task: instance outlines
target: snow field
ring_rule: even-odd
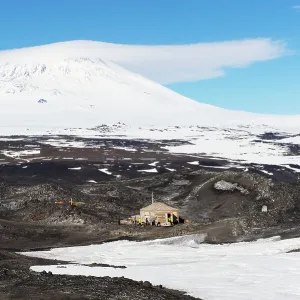
[[[54,249],[47,251],[22,253],[26,255],[52,259],[57,259],[76,263],[65,265],[66,269],[58,266],[32,266],[33,271],[51,271],[56,274],[67,274],[74,275],[79,274],[89,276],[124,276],[136,280],[148,280],[154,284],[161,284],[167,287],[186,291],[188,294],[208,300],[250,300],[254,299],[265,300],[300,299],[300,253],[286,253],[289,251],[300,248],[300,238],[285,240],[281,240],[277,237],[248,243],[240,243],[220,245],[214,245],[202,244],[203,236],[193,235],[146,242],[137,242],[121,241],[97,245]],[[126,269],[120,269],[83,266],[79,264],[90,264],[93,263],[100,263],[113,265],[126,266]]]

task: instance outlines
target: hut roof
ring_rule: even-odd
[[[140,210],[146,211],[144,210],[151,211],[175,211],[179,209],[177,209],[172,207],[165,204],[166,203],[159,202],[155,202],[150,205],[143,208]]]

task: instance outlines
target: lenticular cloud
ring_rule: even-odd
[[[162,84],[167,84],[177,82],[182,82],[195,81],[219,77],[225,75],[225,68],[235,68],[246,67],[254,63],[278,58],[289,52],[284,42],[267,39],[248,39],[242,40],[208,43],[203,43],[184,45],[157,45],[153,46],[139,45],[126,45],[106,43],[91,41],[75,41],[59,43],[45,46],[43,47],[50,47],[57,56],[64,55],[61,49],[63,49],[69,53],[73,51],[78,57],[78,51],[84,56],[87,50],[96,57],[100,56],[105,60],[111,61],[125,68]],[[2,55],[7,51],[2,51]]]

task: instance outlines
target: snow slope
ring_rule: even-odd
[[[280,132],[287,137],[286,142],[298,144],[299,138],[300,116],[281,116],[263,115],[227,110],[194,101],[178,94],[158,84],[129,71],[106,59],[109,51],[122,51],[126,48],[100,42],[86,41],[74,41],[21,49],[0,51],[0,135],[67,135],[119,137],[131,139],[183,139],[191,144],[178,147],[169,147],[170,151],[184,153],[203,153],[261,163],[267,155],[270,163],[294,163],[298,158],[294,152],[293,157],[288,156],[285,144],[256,143],[256,135],[266,132]],[[102,123],[106,125],[105,130],[98,128]],[[45,99],[46,103],[39,103],[39,99]]]
[[[36,271],[51,271],[56,274],[75,274],[99,276],[124,276],[136,280],[148,280],[154,284],[161,284],[170,288],[183,290],[194,296],[209,300],[250,300],[254,299],[263,300],[277,300],[286,299],[295,300],[300,298],[299,282],[300,278],[300,252],[286,253],[300,247],[300,239],[281,240],[277,237],[249,243],[241,243],[218,245],[201,244],[203,237],[195,235],[144,242],[135,242],[121,241],[89,246],[53,249],[49,251],[33,252],[25,253],[25,255],[46,258],[63,260],[76,263],[63,266],[35,266],[31,268]],[[128,267],[124,269],[117,269],[106,267],[91,267],[78,264],[100,263]]]

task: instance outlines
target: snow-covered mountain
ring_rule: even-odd
[[[226,110],[189,99],[139,75],[129,71],[107,59],[109,51],[122,51],[122,47],[118,48],[110,44],[88,41],[75,41],[0,52],[0,135],[57,135],[61,134],[90,135],[99,135],[99,130],[90,130],[104,124],[108,125],[105,135],[120,136],[135,139],[184,139],[193,144],[169,150],[177,152],[203,153],[234,157],[249,153],[250,148],[252,156],[244,158],[248,160],[255,154],[263,158],[262,154],[271,152],[272,156],[285,155],[285,146],[276,147],[272,144],[255,142],[256,136],[268,132],[280,133],[282,138],[287,138],[289,143],[297,144],[297,135],[300,124],[300,116],[273,116]],[[116,123],[120,125],[113,127]]]
[[[233,112],[197,102],[182,96],[137,74],[128,71],[112,62],[105,60],[108,51],[117,51],[110,44],[88,41],[75,41],[0,52],[0,84],[1,110],[1,126],[9,126],[38,127],[85,127],[94,126],[105,123],[123,122],[138,125],[149,124],[154,125],[207,124],[232,123],[262,123],[266,121],[273,123],[270,117],[238,112]],[[47,105],[40,105],[39,98],[47,101]]]
[[[203,104],[198,103],[182,96],[137,74],[132,73],[113,63],[104,59],[107,45],[103,43],[84,41],[53,44],[45,46],[0,52],[0,89],[2,121],[2,125],[20,125],[28,127],[35,126],[83,127],[94,126],[104,123],[124,122],[139,125],[146,124],[163,125],[185,123],[197,111],[222,113],[222,110]],[[37,101],[42,98],[47,101],[47,105],[41,105]]]

